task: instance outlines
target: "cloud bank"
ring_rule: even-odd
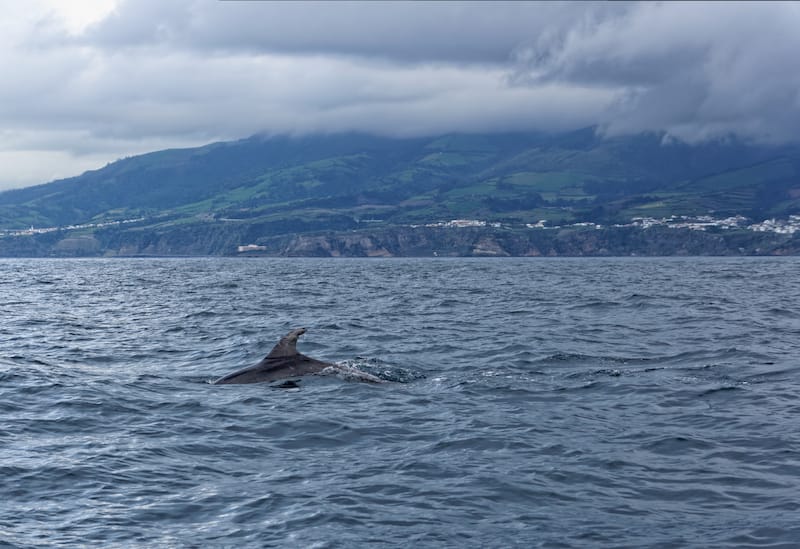
[[[656,130],[690,142],[731,136],[769,142],[795,141],[800,114],[800,32],[800,4],[779,2],[740,3],[338,2],[252,2],[196,0],[101,0],[93,13],[90,0],[80,3],[88,19],[69,18],[42,0],[23,10],[10,1],[0,0],[0,9],[11,15],[0,22],[0,71],[7,76],[0,88],[0,187],[21,186],[75,174],[122,156],[173,146],[187,146],[255,134],[295,134],[357,130],[385,135],[410,136],[454,132],[573,129],[593,125],[610,135]]]

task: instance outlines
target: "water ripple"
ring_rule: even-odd
[[[265,547],[415,546],[420,547],[790,547],[800,538],[800,448],[797,368],[800,300],[795,259],[331,260],[145,259],[137,260],[0,260],[0,413],[0,468],[5,488],[0,508],[0,547]],[[262,385],[216,387],[206,381],[262,359],[281,334],[298,325],[310,328],[300,345],[303,352],[389,380],[380,387],[333,378],[308,378],[291,391]]]

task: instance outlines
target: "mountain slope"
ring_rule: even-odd
[[[212,222],[244,225],[243,235],[261,238],[312,231],[430,223],[457,218],[471,218],[489,221],[527,223],[545,219],[553,223],[593,222],[604,223],[626,222],[636,216],[702,215],[745,215],[757,220],[800,213],[800,148],[755,146],[733,141],[692,146],[649,135],[604,139],[589,129],[559,135],[531,134],[451,135],[433,138],[395,139],[356,134],[344,134],[298,138],[257,136],[233,142],[216,143],[199,148],[161,151],[121,160],[79,176],[29,188],[0,193],[0,229],[80,225],[136,219],[124,231],[189,231],[204,239],[203,225]]]

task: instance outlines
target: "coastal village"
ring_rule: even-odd
[[[772,232],[780,234],[793,234],[800,231],[800,215],[792,215],[786,220],[770,219],[755,223],[751,220],[741,215],[723,218],[716,218],[710,215],[696,216],[678,216],[674,215],[667,218],[636,217],[626,224],[615,224],[611,227],[634,227],[644,229],[657,226],[663,226],[676,229],[685,229],[702,231],[711,230],[720,230],[743,229],[760,232]],[[467,219],[458,219],[450,221],[433,223],[422,225],[411,225],[412,229],[420,226],[429,227],[459,228],[478,227],[489,227],[500,228],[508,225],[501,223]],[[550,225],[544,219],[537,222],[525,224],[526,229],[546,229],[583,228],[602,230],[608,226],[589,222],[582,222],[566,225]]]
[[[70,225],[62,227],[47,227],[39,228],[32,226],[27,229],[22,229],[0,230],[0,237],[31,236],[31,235],[44,234],[61,231],[78,231],[109,227],[140,222],[145,221],[145,217],[132,219],[118,220],[105,222],[74,225]]]
[[[740,215],[722,218],[716,218],[710,215],[694,216],[673,216],[663,218],[639,217],[632,218],[630,223],[609,225],[613,227],[631,227],[643,229],[659,226],[677,229],[685,229],[698,231],[719,230],[746,230],[791,235],[800,231],[800,215],[791,215],[786,219],[768,219],[754,223],[749,219]],[[82,231],[147,221],[144,217],[131,219],[57,227],[36,228],[32,226],[26,229],[0,230],[0,237],[15,237],[49,233],[59,231]],[[467,228],[523,228],[521,226],[471,219],[454,219],[454,220],[438,222],[421,225],[410,225],[411,228],[425,227],[458,229]],[[602,230],[609,226],[588,222],[582,222],[565,225],[550,225],[544,219],[536,222],[524,224],[527,229],[551,230],[571,228]],[[251,245],[238,246],[238,253],[257,251],[262,247]]]

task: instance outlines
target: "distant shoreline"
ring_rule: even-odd
[[[160,231],[124,230],[113,228],[98,230],[90,234],[72,235],[65,231],[14,237],[0,237],[0,257],[333,257],[493,257],[627,257],[636,256],[659,257],[746,256],[800,256],[800,233],[786,234],[738,229],[706,231],[658,226],[643,228],[635,227],[532,229],[525,230],[490,227],[467,227],[455,229],[442,227],[386,227],[367,230],[337,231],[259,236],[235,226],[217,224]]]

